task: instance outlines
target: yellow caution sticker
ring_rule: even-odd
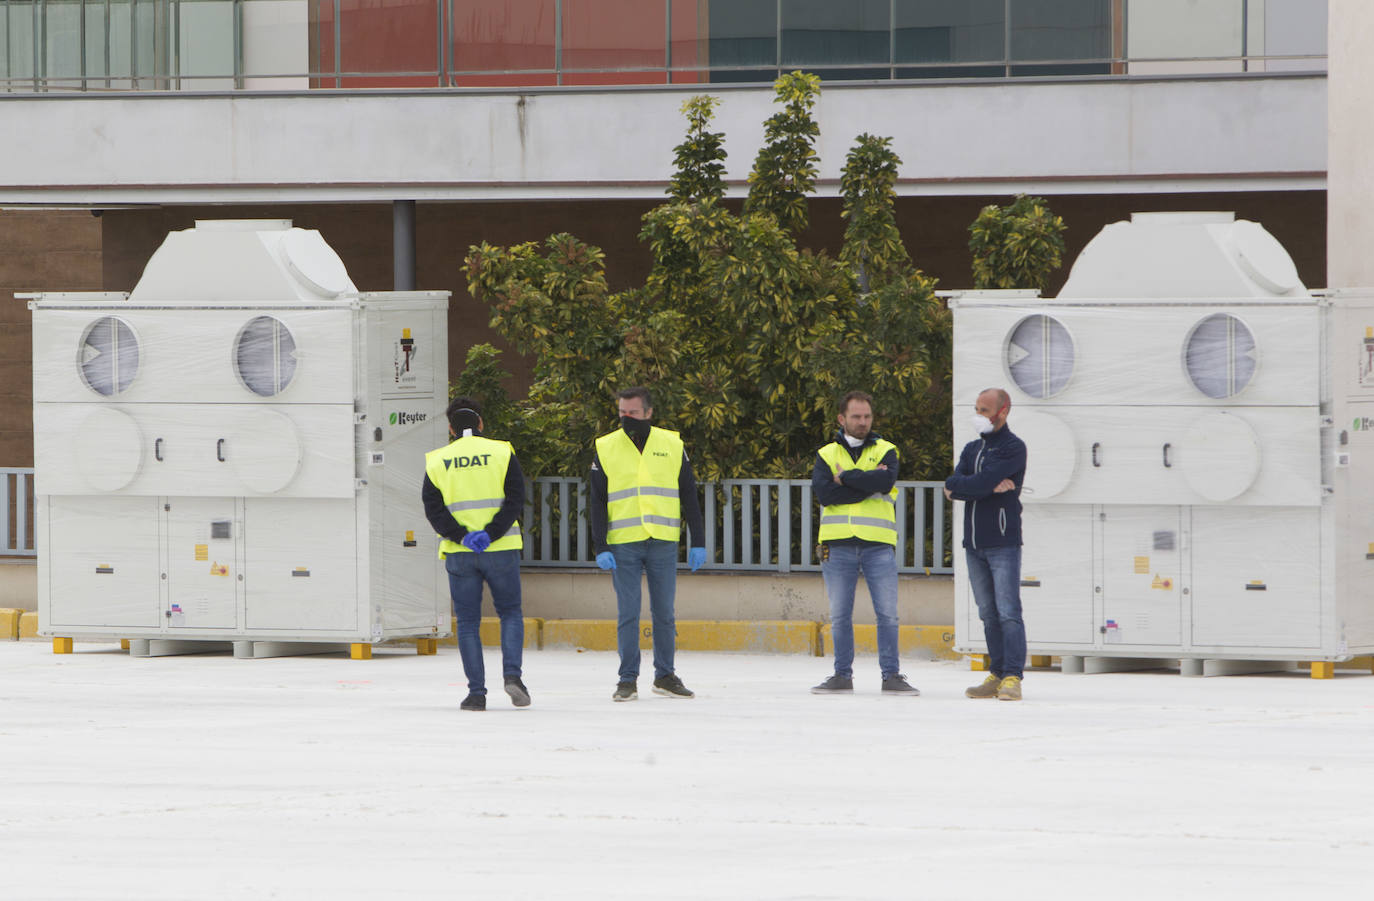
[[[194,547],[194,557],[195,561],[208,561],[208,544],[196,544]]]
[[[1151,588],[1159,590],[1172,590],[1172,580],[1167,577],[1162,577],[1156,573],[1151,583]]]
[[[415,538],[415,534],[413,530],[407,530],[405,533],[405,537],[403,543],[403,547],[417,547],[417,542]]]
[[[1139,574],[1150,574],[1150,558],[1147,556],[1134,556],[1134,573]]]
[[[213,562],[210,568],[210,575],[215,576],[228,576],[228,569],[227,565],[222,565],[217,562]]]

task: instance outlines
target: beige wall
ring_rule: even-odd
[[[683,620],[777,620],[828,621],[828,605],[820,573],[774,574],[701,573],[680,576],[677,582],[676,617]],[[549,619],[612,619],[617,613],[610,576],[597,570],[524,571],[522,577],[524,615]],[[900,576],[899,581],[899,620],[903,625],[953,625],[953,582],[949,576]],[[854,622],[874,623],[873,608],[862,584],[855,599]],[[648,617],[647,589],[644,595],[644,617]]]
[[[1374,57],[1368,50],[1374,43],[1374,4],[1364,0],[1329,0],[1328,163],[1328,288],[1374,287],[1374,255],[1367,250],[1374,242],[1374,168],[1369,150],[1374,144],[1374,119],[1368,112],[1374,105]]]
[[[0,560],[0,608],[15,608],[23,610],[36,610],[36,566],[30,561]]]

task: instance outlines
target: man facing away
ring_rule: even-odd
[[[837,418],[840,428],[833,441],[818,449],[813,470],[812,489],[822,508],[819,533],[822,573],[828,597],[834,654],[834,674],[811,690],[817,694],[853,693],[854,641],[852,617],[858,576],[863,573],[875,611],[882,693],[889,695],[916,696],[920,693],[899,673],[897,596],[898,580],[896,557],[897,530],[895,508],[899,462],[896,446],[872,432],[872,398],[864,392],[850,391],[842,400]]]
[[[690,530],[688,562],[693,573],[705,562],[704,529],[693,471],[678,433],[650,425],[653,409],[649,390],[634,386],[617,393],[620,428],[597,439],[590,475],[590,527],[600,569],[611,570],[618,608],[617,639],[620,660],[618,682],[611,699],[621,702],[636,700],[640,665],[639,620],[641,609],[641,575],[647,577],[651,609],[654,671],[653,692],[673,699],[694,697],[675,673],[675,587],[678,543],[684,518]]]
[[[500,623],[500,639],[505,690],[517,708],[530,705],[530,696],[521,679],[524,636],[519,565],[522,539],[517,518],[525,500],[524,476],[510,443],[484,437],[479,404],[471,398],[458,397],[446,409],[452,443],[426,454],[426,478],[421,490],[426,516],[441,539],[439,554],[445,561],[457,624],[457,642],[470,693],[460,704],[462,710],[483,711],[486,707],[485,674],[480,629],[483,583],[489,586]]]
[[[964,502],[963,539],[970,586],[984,629],[990,672],[982,684],[966,689],[966,697],[1019,701],[1027,646],[1019,592],[1021,563],[1021,505],[1019,497],[1026,470],[1027,452],[1024,443],[1005,426],[1011,403],[1006,390],[990,387],[977,396],[972,424],[981,437],[965,445],[954,473],[945,481],[945,498]]]

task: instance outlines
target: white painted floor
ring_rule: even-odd
[[[516,711],[498,689],[484,715],[456,709],[465,691],[455,650],[431,658],[389,650],[364,663],[339,656],[236,661],[229,655],[135,659],[106,645],[79,643],[73,656],[54,656],[45,642],[0,643],[0,896],[7,899],[436,898],[642,899],[1309,898],[1320,892],[1367,892],[1374,878],[1374,676],[1354,673],[1316,682],[1303,674],[1191,679],[1165,672],[1095,675],[1029,674],[1022,703],[965,700],[961,690],[980,676],[952,662],[908,662],[905,672],[924,694],[916,699],[879,697],[876,660],[861,657],[856,695],[817,698],[806,689],[829,673],[828,661],[813,658],[681,652],[677,670],[698,698],[680,702],[643,693],[634,704],[611,703],[617,663],[610,652],[527,651],[525,671],[534,706]],[[488,672],[499,672],[497,653],[488,650]]]

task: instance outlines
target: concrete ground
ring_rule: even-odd
[[[808,899],[995,897],[1270,898],[1365,892],[1374,877],[1374,677],[1354,673],[1319,682],[1300,674],[1191,679],[1164,672],[1102,675],[1029,674],[1022,703],[966,700],[961,691],[979,677],[957,662],[907,662],[905,672],[924,694],[915,699],[879,697],[876,660],[860,657],[854,696],[813,697],[806,689],[828,674],[828,661],[804,656],[680,652],[677,671],[698,696],[689,702],[652,696],[645,676],[637,703],[612,704],[617,659],[608,652],[529,651],[524,663],[533,706],[515,710],[498,688],[485,714],[458,711],[465,690],[455,650],[428,657],[384,649],[366,663],[339,656],[237,660],[228,655],[134,659],[110,645],[77,643],[75,655],[54,656],[46,642],[0,643],[0,897],[19,899],[507,898]],[[487,649],[488,670],[500,671],[497,651]]]

